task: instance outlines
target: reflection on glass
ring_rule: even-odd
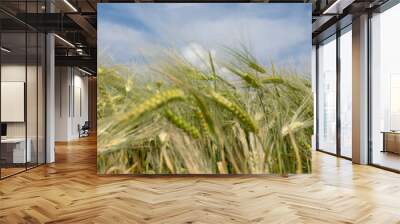
[[[352,39],[351,26],[344,31],[340,38],[340,70],[341,68],[340,77],[340,110],[341,132],[341,155],[350,158],[352,157]]]
[[[399,103],[400,93],[400,65],[399,61],[400,43],[400,33],[396,28],[400,19],[400,5],[397,5],[382,13],[375,15],[372,19],[372,75],[371,85],[372,90],[371,97],[372,142],[372,163],[393,169],[400,170],[400,107]]]
[[[37,104],[38,109],[37,113],[38,117],[38,133],[37,140],[38,154],[37,161],[39,165],[45,163],[45,56],[46,58],[45,49],[45,35],[39,32],[38,37],[38,68],[37,66],[38,72],[37,80],[38,84],[37,88],[38,90],[38,106]]]
[[[37,47],[38,37],[36,32],[28,32],[27,35],[27,82],[27,100],[27,108],[26,106],[27,114],[27,141],[31,152],[30,155],[30,160],[27,164],[27,168],[33,167],[37,165],[37,156],[38,158],[37,149],[37,81],[38,71],[37,64],[38,60],[37,53]]]
[[[3,48],[6,47],[9,51],[2,51],[1,64],[1,122],[2,126],[1,149],[1,169],[2,178],[25,170],[26,162],[29,162],[31,154],[30,148],[26,141],[25,103],[26,77],[26,52],[25,33],[1,33],[1,43]]]
[[[1,123],[2,137],[0,147],[0,179],[36,166],[45,162],[45,68],[45,35],[33,29],[1,12],[0,17],[10,24],[4,23],[0,24],[0,32],[1,56],[0,60],[1,72]],[[45,0],[36,0],[34,1],[0,1],[0,7],[6,8],[10,11],[21,16],[24,13],[45,13]]]
[[[334,36],[318,47],[318,53],[318,114],[318,148],[321,150],[333,153],[336,153],[336,43],[335,36]]]

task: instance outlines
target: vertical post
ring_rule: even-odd
[[[55,130],[55,45],[54,34],[48,33],[46,36],[46,163],[51,163],[55,161],[55,146],[54,142]],[[54,12],[54,7],[51,1],[46,1],[46,8],[47,12]]]
[[[317,151],[319,148],[319,90],[320,92],[319,83],[319,46],[317,43],[316,48],[316,59],[315,78],[315,109],[316,107],[315,112],[315,141],[316,139],[315,146]]]
[[[340,52],[340,38],[341,32],[339,28],[340,27],[337,27],[336,36],[336,152],[337,156],[341,156],[341,94],[340,96],[341,90],[340,86],[341,82],[341,73]]]
[[[367,25],[367,44],[368,48],[367,55],[368,71],[367,69],[368,75],[368,90],[367,88],[368,96],[368,126],[367,124],[368,144],[367,161],[368,165],[373,163],[372,132],[372,86],[372,63],[371,59],[372,53],[372,41],[371,43],[372,35],[371,23],[372,15],[372,11],[368,12]]]
[[[28,166],[27,164],[28,158],[27,152],[28,146],[27,138],[28,130],[27,107],[27,92],[28,74],[28,24],[25,23],[25,75],[24,94],[24,113],[25,133],[25,170],[27,170]],[[27,21],[27,12],[28,14],[27,2],[25,2],[25,21]]]
[[[312,85],[313,99],[314,115],[313,119],[314,125],[312,140],[312,149],[315,150],[317,149],[317,80],[316,82],[317,76],[317,53],[317,45],[313,45],[312,48],[312,73]]]
[[[1,86],[2,72],[1,74],[2,66],[2,54],[0,49],[0,126],[2,125],[1,118],[1,109],[2,111],[1,104]],[[2,149],[1,145],[2,145],[0,142],[0,181],[2,178],[2,162],[1,162],[2,160],[1,151],[2,153]],[[0,23],[0,47],[2,47],[2,34],[1,29],[2,31],[1,27],[2,29],[2,23]],[[1,126],[0,128],[0,133],[1,131]],[[1,137],[1,133],[0,135]]]
[[[368,56],[368,35],[369,31],[368,22],[368,14],[362,14],[362,15],[353,19],[352,49],[352,74],[353,72],[352,81],[352,154],[352,159],[354,163],[361,164],[368,164],[368,95],[368,82],[369,74],[368,63],[369,65]]]

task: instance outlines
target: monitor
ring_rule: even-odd
[[[5,123],[1,123],[1,136],[7,136],[7,124]]]

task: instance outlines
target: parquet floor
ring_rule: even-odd
[[[381,170],[373,167],[353,165],[348,161],[320,153],[314,153],[314,173],[310,175],[291,176],[287,178],[276,176],[197,177],[135,177],[123,176],[101,177],[96,175],[96,143],[94,138],[86,138],[85,140],[57,145],[57,163],[40,167],[10,178],[0,181],[0,223],[143,223],[353,223],[371,223],[375,224],[400,223],[400,175]]]
[[[6,177],[17,173],[20,172],[24,171],[25,169],[25,167],[21,168],[1,168],[1,173],[2,177]]]

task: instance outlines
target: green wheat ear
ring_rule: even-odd
[[[260,87],[260,85],[258,81],[254,76],[249,73],[243,72],[236,69],[230,66],[226,66],[225,68],[226,68],[235,75],[239,76],[242,80],[243,80],[250,86],[256,89]]]
[[[211,92],[211,99],[213,100],[222,107],[234,114],[238,119],[245,127],[246,129],[255,133],[257,133],[258,129],[257,125],[255,123],[248,113],[242,110],[239,106],[234,103],[233,103],[221,95],[215,92]]]
[[[262,80],[262,83],[267,84],[281,84],[285,82],[282,78],[278,77],[274,76],[276,77],[268,77]]]
[[[253,61],[249,60],[248,62],[248,66],[254,70],[258,72],[263,74],[266,73],[266,70],[261,66],[257,63]]]
[[[145,101],[138,106],[129,113],[128,112],[125,116],[118,118],[118,123],[120,122],[124,122],[128,120],[131,122],[145,114],[155,110],[173,101],[179,100],[183,100],[185,96],[183,95],[185,95],[183,91],[178,89],[171,89],[173,90],[168,90],[160,92],[154,95],[150,98]]]
[[[167,119],[169,121],[177,127],[181,129],[186,133],[192,137],[196,139],[199,138],[200,134],[200,132],[193,126],[182,118],[175,114],[175,113],[168,109],[166,109],[165,112],[165,116]]]
[[[195,113],[198,118],[199,118],[201,130],[204,135],[208,135],[209,133],[209,128],[205,118],[202,112],[199,108],[195,108]]]
[[[300,89],[290,84],[290,82],[289,82],[284,79],[280,77],[272,76],[273,77],[268,77],[262,80],[261,82],[264,84],[281,84],[292,90],[296,91],[300,91]]]

